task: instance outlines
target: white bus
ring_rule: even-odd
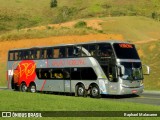
[[[92,42],[77,44],[70,44],[53,46],[43,47],[38,47],[26,49],[9,50],[8,55],[7,79],[8,83],[8,89],[19,90],[23,92],[30,91],[30,92],[43,91],[61,92],[68,93],[75,93],[76,96],[85,96],[89,94],[92,97],[100,97],[101,94],[110,95],[119,95],[136,94],[138,95],[142,93],[144,88],[143,83],[143,79],[142,64],[137,52],[135,45],[126,42],[118,41],[104,41],[100,42]],[[149,74],[149,68],[150,67],[146,66],[147,70],[147,74]]]

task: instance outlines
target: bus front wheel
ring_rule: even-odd
[[[93,98],[100,98],[100,91],[98,86],[96,85],[92,85],[90,91],[90,96]]]
[[[25,83],[21,83],[20,88],[21,93],[22,92],[26,92],[27,91],[27,87]]]

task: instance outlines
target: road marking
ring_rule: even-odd
[[[160,98],[153,98],[141,96],[142,97],[137,97],[140,99],[145,99],[143,98],[147,99],[151,99],[160,100]]]

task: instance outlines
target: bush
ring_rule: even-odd
[[[51,0],[50,5],[51,8],[57,7],[57,0]]]
[[[87,27],[87,23],[83,21],[81,21],[77,22],[74,26],[76,28],[78,28]]]
[[[78,12],[77,8],[73,7],[69,8],[71,7],[64,6],[59,8],[58,7],[58,11],[55,17],[54,18],[53,23],[60,23],[72,20],[72,19],[76,19],[74,18],[75,16]]]

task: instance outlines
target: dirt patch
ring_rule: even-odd
[[[147,40],[143,40],[135,42],[133,43],[136,44],[140,44],[152,42],[156,41],[160,41],[160,39],[151,39]]]
[[[149,48],[150,51],[154,51],[152,50],[157,47],[156,46],[155,43],[153,46],[152,44]]]
[[[36,39],[27,39],[19,40],[15,41],[15,40],[0,42],[1,47],[0,48],[0,56],[1,60],[0,61],[5,61],[6,61],[7,57],[7,54],[8,50],[12,49],[27,48],[31,48],[37,46],[51,46],[59,44],[67,44],[78,43],[90,41],[99,41],[116,39],[117,40],[123,40],[123,36],[119,34],[91,34],[87,35],[80,35],[64,36],[58,36],[46,38]],[[2,59],[3,57],[3,60]]]
[[[31,28],[21,29],[24,30],[43,30],[51,28],[60,28],[65,27],[70,28],[74,27],[74,25],[79,21],[70,21],[72,22],[68,22],[57,24],[49,24],[45,26],[40,26]],[[87,27],[90,27],[97,30],[102,30],[101,23],[105,21],[99,19],[95,19],[93,20],[83,20],[87,23]]]

